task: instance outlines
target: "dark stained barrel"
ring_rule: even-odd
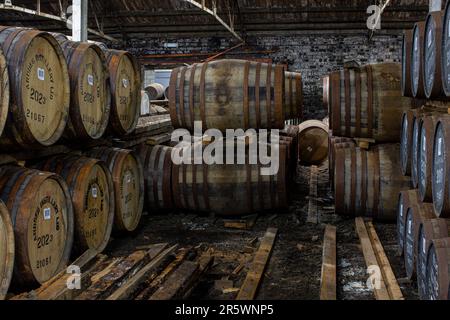
[[[402,79],[401,83],[402,91],[403,96],[408,97],[412,97],[411,80],[411,57],[413,37],[413,30],[405,30],[403,37],[402,48]]]
[[[445,13],[443,18],[443,22],[442,48],[441,60],[440,64],[441,66],[442,84],[444,92],[447,97],[450,96],[450,59],[448,59],[450,52],[450,6],[448,1],[445,8]]]
[[[411,175],[411,165],[412,167],[411,151],[413,139],[413,121],[417,112],[417,108],[412,110],[408,110],[404,112],[402,119],[401,141],[400,146],[400,152],[401,166],[403,175],[407,176]]]
[[[419,203],[418,205],[409,207],[407,212],[405,222],[404,256],[405,266],[407,278],[411,280],[416,276],[416,266],[417,252],[419,229],[420,224],[424,221],[435,218],[433,207],[433,205],[428,203]]]
[[[302,121],[303,115],[303,89],[302,74],[295,72],[285,72],[285,119],[290,120]]]
[[[428,249],[431,244],[432,240],[437,239],[441,239],[449,237],[449,230],[450,226],[447,220],[443,219],[432,219],[430,220],[426,220],[421,223],[419,227],[418,243],[417,250],[417,280],[419,292],[419,296],[421,300],[429,300],[430,297],[428,292],[427,281],[427,265]]]
[[[391,63],[381,63],[354,69],[346,69],[330,74],[330,101],[332,129],[335,136],[342,136],[356,138],[365,138],[374,139],[378,142],[400,142],[401,124],[400,120],[404,111],[412,108],[412,100],[402,96],[400,83],[401,73],[401,68],[399,64]]]
[[[448,177],[450,173],[450,118],[442,118],[437,124],[436,126],[433,145],[434,145],[432,175],[432,188],[434,208],[437,216],[441,218],[450,218],[450,200],[449,195],[450,189]]]
[[[11,148],[36,146],[36,147],[53,145],[59,140],[65,130],[68,119],[70,100],[70,85],[67,64],[62,50],[58,42],[48,33],[30,29],[10,27],[0,27],[0,44],[5,55],[8,67],[10,88],[10,111],[4,134],[0,142],[5,147]],[[0,113],[4,115],[4,109]]]
[[[6,125],[9,108],[10,96],[10,87],[8,71],[6,59],[0,45],[0,136],[1,136]]]
[[[336,206],[336,214],[347,216],[355,216],[370,217],[375,220],[384,221],[397,221],[397,210],[398,196],[400,191],[410,189],[409,179],[399,174],[401,171],[398,156],[400,147],[396,144],[388,144],[386,145],[379,145],[368,151],[359,148],[343,149],[336,150],[335,167],[335,186],[334,190]]]
[[[442,56],[443,21],[443,12],[438,11],[436,12],[431,12],[426,19],[425,30],[425,37],[423,45],[424,65],[423,72],[424,70],[424,88],[426,97],[430,99],[435,99],[446,98],[443,88],[442,81],[442,73],[441,62],[443,61]]]
[[[171,181],[172,171],[172,163],[171,156],[173,148],[159,145],[157,146],[139,145],[135,150],[143,165],[145,186],[145,201],[147,210],[151,213],[158,210],[166,210],[174,208],[174,202],[173,198]]]
[[[46,282],[52,278],[66,267],[72,250],[74,226],[73,208],[69,190],[64,180],[59,175],[13,166],[5,166],[0,169],[0,198],[9,209],[14,230],[16,249],[14,268],[13,287],[25,288],[37,286]]]
[[[108,167],[112,177],[114,189],[115,207],[114,230],[119,233],[135,231],[138,227],[142,216],[144,201],[144,176],[142,163],[134,151],[114,148],[100,147],[87,152],[90,157],[104,161]]]
[[[320,165],[327,159],[328,155],[328,142],[329,130],[327,126],[321,121],[315,120],[310,120],[302,123],[299,127],[299,159],[300,163],[307,166],[314,165]]]
[[[403,257],[404,251],[405,229],[405,223],[408,209],[413,206],[419,205],[418,194],[418,190],[409,190],[400,192],[399,197],[398,205],[397,226],[397,239],[399,250],[399,254]]]
[[[114,191],[111,175],[105,163],[99,160],[76,156],[67,155],[69,156],[59,156],[50,158],[34,166],[36,168],[43,171],[56,173],[60,175],[65,179],[70,191],[74,209],[75,225],[74,253],[80,255],[87,250],[90,249],[100,253],[105,249],[110,239],[112,228],[114,221]]]
[[[242,60],[220,60],[211,62],[193,65],[189,67],[182,67],[172,70],[169,93],[169,103],[172,122],[175,128],[183,128],[193,131],[194,127],[194,122],[198,121],[202,123],[203,131],[212,128],[223,132],[227,129],[284,129],[285,120],[284,109],[285,103],[284,70],[282,66]]]
[[[439,116],[426,116],[421,119],[419,126],[418,153],[418,177],[419,185],[418,183],[420,200],[424,202],[431,202],[432,198],[432,173],[433,155],[433,151],[435,128],[439,120]]]
[[[95,44],[84,42],[75,42],[68,40],[64,35],[56,35],[56,38],[60,44],[64,52],[68,65],[71,89],[70,115],[68,125],[65,132],[68,139],[78,139],[83,140],[98,139],[102,137],[106,130],[109,121],[111,105],[109,78],[109,71],[103,51]]]
[[[419,158],[418,160],[419,153],[419,149],[420,127],[420,122],[423,116],[424,118],[428,114],[415,114],[412,119],[413,131],[412,135],[411,154],[411,181],[413,188],[418,188],[419,183],[418,166]]]
[[[413,32],[413,39],[411,55],[411,82],[413,97],[421,99],[426,97],[424,86],[424,79],[423,46],[425,35],[425,22],[417,22],[414,27]]]
[[[111,101],[111,109],[110,120],[108,128],[110,132],[119,137],[129,134],[135,130],[139,118],[140,112],[141,84],[141,74],[138,61],[135,57],[128,52],[119,50],[108,49],[104,51],[108,64],[110,75]]]
[[[427,284],[429,299],[432,300],[450,300],[450,238],[433,240],[428,251],[427,264]]]
[[[328,157],[329,165],[329,172],[330,184],[333,190],[334,188],[334,176],[335,160],[336,150],[341,149],[349,148],[353,148],[357,147],[353,139],[349,138],[341,137],[334,137],[330,135],[329,138],[329,153]]]
[[[14,237],[14,232],[9,212],[4,203],[0,201],[0,300],[2,300],[6,297],[12,277],[14,265],[15,248]]]
[[[249,147],[246,145],[245,158],[245,164],[240,164],[226,165],[215,164],[211,165],[204,164],[181,164],[173,163],[172,172],[172,186],[176,208],[208,213],[212,212],[224,216],[238,216],[278,209],[286,209],[288,205],[287,199],[286,168],[286,146],[280,144],[279,153],[279,171],[274,175],[262,175],[261,169],[269,167],[259,164],[250,164]],[[177,152],[183,152],[179,148]]]

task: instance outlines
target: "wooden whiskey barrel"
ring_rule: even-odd
[[[13,282],[15,287],[30,287],[44,283],[52,278],[66,266],[72,250],[74,221],[72,203],[69,190],[64,180],[57,175],[13,166],[5,166],[0,169],[0,197],[9,209],[14,229],[16,247]]]
[[[435,128],[439,120],[439,116],[425,116],[420,121],[419,128],[418,151],[418,179],[419,183],[418,185],[420,198],[422,202],[432,202],[432,177],[433,151]]]
[[[109,76],[109,72],[104,53],[97,45],[85,42],[75,42],[67,40],[64,35],[55,35],[62,48],[68,64],[71,88],[70,119],[65,133],[68,139],[80,139],[84,140],[97,139],[101,138],[105,132],[109,121],[111,106],[111,102]]]
[[[335,161],[335,187],[334,191],[336,204],[336,213],[340,215],[351,216],[367,216],[380,221],[396,221],[397,217],[397,198],[400,191],[410,189],[409,179],[400,175],[400,165],[398,157],[400,147],[396,144],[388,144],[386,145],[379,145],[368,151],[357,148],[345,149],[340,149],[336,150]]]
[[[129,134],[135,130],[139,118],[140,110],[141,73],[137,59],[128,52],[124,51],[108,49],[104,51],[109,68],[110,77],[111,99],[111,111],[110,120],[108,128],[115,135],[120,137]]]
[[[401,68],[399,64],[390,63],[369,65],[356,69],[345,69],[339,72],[332,73],[330,77],[330,98],[331,118],[333,134],[337,136],[343,136],[355,138],[365,138],[374,139],[378,142],[399,142],[401,128],[400,120],[404,111],[412,108],[412,99],[402,97],[400,81],[401,75]]]
[[[426,97],[430,99],[437,99],[446,98],[446,96],[443,88],[442,75],[442,62],[448,58],[442,59],[443,23],[444,13],[440,11],[435,12],[431,12],[427,17],[425,25],[425,36],[423,45],[424,65],[423,69],[424,73],[424,89]]]
[[[450,218],[450,201],[449,196],[450,192],[450,188],[448,176],[450,172],[450,163],[449,159],[450,153],[450,119],[446,117],[439,120],[436,126],[434,137],[433,148],[432,185],[432,191],[434,207],[436,215],[441,218]]]
[[[0,27],[0,44],[3,49],[9,70],[10,92],[10,116],[3,136],[0,142],[4,147],[26,147],[37,145],[49,146],[57,142],[63,134],[68,119],[70,99],[70,86],[67,65],[64,55],[58,42],[48,33],[30,29],[10,27]]]
[[[349,148],[353,148],[357,147],[353,139],[349,138],[341,137],[334,137],[330,135],[329,140],[329,153],[328,157],[329,165],[329,170],[330,184],[332,189],[334,189],[334,178],[335,158],[336,150],[341,149]]]
[[[450,61],[448,58],[450,54],[450,6],[448,2],[447,2],[444,13],[443,22],[442,38],[441,57],[440,65],[441,65],[442,86],[446,97],[450,97]]]
[[[449,237],[450,226],[447,220],[443,219],[433,219],[429,220],[426,220],[421,223],[419,227],[418,241],[417,252],[417,280],[419,296],[421,300],[429,300],[430,297],[428,293],[427,282],[427,259],[429,246],[430,246],[433,239],[441,239]]]
[[[310,120],[302,123],[299,127],[299,160],[301,164],[306,165],[320,165],[327,159],[328,155],[328,142],[329,130],[327,126],[322,122],[317,120]]]
[[[172,170],[172,163],[171,156],[173,148],[161,145],[155,146],[142,145],[135,148],[135,150],[143,165],[145,186],[145,201],[147,209],[151,212],[154,210],[160,210],[173,209],[174,205],[171,182]]]
[[[208,213],[212,212],[224,216],[233,216],[246,215],[269,210],[280,209],[286,209],[288,205],[286,189],[286,146],[280,144],[279,153],[279,169],[276,175],[262,175],[261,170],[268,167],[258,164],[249,164],[249,151],[247,146],[245,164],[234,164],[226,165],[216,164],[208,165],[204,163],[195,165],[189,163],[187,164],[172,163],[172,184],[174,200],[176,208]],[[177,148],[176,152],[180,153],[184,151]]]
[[[411,181],[413,188],[418,188],[419,183],[418,166],[419,145],[420,133],[420,122],[423,116],[424,118],[428,114],[416,114],[413,118],[412,122],[413,130],[412,134],[411,155]]]
[[[425,35],[425,22],[417,22],[414,27],[413,32],[413,38],[411,56],[411,84],[413,97],[421,99],[426,97],[424,86],[424,70],[423,47]]]
[[[428,250],[427,265],[427,284],[429,299],[432,300],[450,300],[450,238],[448,238],[433,240]]]
[[[408,110],[404,112],[402,119],[401,139],[400,148],[400,152],[401,166],[403,175],[407,176],[411,176],[411,165],[412,167],[411,151],[413,140],[413,122],[415,118],[417,113],[417,109],[411,109],[413,110]]]
[[[104,161],[107,165],[112,176],[114,188],[115,200],[115,211],[114,228],[116,232],[132,232],[136,230],[138,226],[142,216],[144,200],[144,176],[142,164],[138,157],[133,151],[113,148],[103,148],[96,148],[87,153],[89,156]]]
[[[285,72],[285,119],[295,120],[300,121],[303,117],[303,89],[302,76],[300,73],[292,72]]]
[[[9,212],[4,203],[0,201],[0,300],[3,300],[5,298],[8,291],[12,276],[13,272],[15,251],[14,232]]]
[[[156,100],[160,100],[164,98],[164,95],[165,89],[163,85],[158,83],[153,83],[146,87],[145,90],[148,94],[150,100],[152,101]]]
[[[169,96],[170,88],[169,86],[165,89],[164,94],[164,96],[165,100],[169,100]]]
[[[75,222],[75,230],[74,249],[76,254],[80,254],[89,249],[95,250],[99,253],[105,249],[110,239],[114,218],[114,193],[111,175],[104,162],[94,159],[76,156],[56,156],[48,159],[34,166],[36,168],[43,171],[55,173],[60,175],[65,179],[70,191],[73,205]]]
[[[402,95],[406,97],[412,97],[411,78],[411,57],[413,37],[413,30],[405,30],[403,37],[402,48],[402,79],[401,83],[402,91]]]
[[[419,205],[418,194],[418,190],[409,190],[407,191],[401,191],[399,195],[398,207],[397,222],[397,240],[399,249],[399,253],[402,257],[404,253],[405,228],[405,223],[408,210],[410,207]]]
[[[433,207],[433,205],[428,203],[418,203],[420,204],[411,206],[408,209],[405,220],[405,230],[404,251],[404,255],[406,274],[408,279],[412,280],[416,276],[417,256],[418,239],[420,222],[421,224],[423,221],[435,218]]]
[[[211,129],[217,129],[223,132],[227,129],[280,129],[284,128],[285,119],[283,106],[285,105],[284,70],[282,66],[273,66],[269,64],[240,60],[220,60],[207,63],[195,64],[190,67],[183,67],[172,70],[169,93],[169,103],[172,122],[175,128],[185,128],[193,132],[195,121],[201,121],[203,130]]]
[[[10,87],[8,71],[6,59],[3,53],[3,51],[0,46],[0,137],[4,130],[6,125],[9,108],[10,96]]]

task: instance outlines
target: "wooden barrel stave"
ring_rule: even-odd
[[[420,225],[419,229],[417,251],[417,279],[419,296],[421,300],[429,300],[430,296],[428,292],[427,281],[427,262],[428,250],[431,244],[432,240],[437,239],[441,239],[449,237],[450,226],[447,220],[443,219],[431,219],[423,221]]]
[[[402,257],[404,254],[405,227],[407,212],[410,207],[419,205],[418,194],[418,190],[409,190],[400,192],[399,197],[398,207],[397,224],[397,240],[399,249],[399,253]]]
[[[9,212],[4,203],[0,201],[0,300],[2,300],[6,297],[12,277],[14,266],[15,247],[14,240],[14,231],[10,217]]]
[[[432,192],[433,196],[432,198],[436,215],[441,218],[450,218],[450,200],[448,196],[450,191],[448,176],[450,169],[450,164],[448,156],[450,155],[450,119],[446,117],[440,119],[435,126],[433,147],[432,184]]]
[[[64,132],[68,119],[70,99],[70,86],[67,65],[61,48],[57,41],[48,33],[31,29],[10,27],[0,27],[0,44],[3,49],[7,62],[10,87],[10,113],[0,145],[11,148],[37,146],[50,146],[57,142]]]
[[[100,147],[92,150],[86,154],[90,157],[101,160],[106,163],[111,174],[114,188],[115,208],[114,230],[116,233],[129,232],[134,232],[138,227],[142,216],[144,201],[144,176],[142,164],[135,152],[128,150],[113,148]]]
[[[108,126],[108,130],[115,135],[120,137],[131,133],[135,130],[139,117],[140,112],[141,86],[141,74],[138,61],[129,52],[117,50],[108,49],[104,51],[109,69],[110,75],[111,101],[111,108],[110,121]]]
[[[248,61],[247,60],[222,60],[174,69],[172,73],[169,88],[169,103],[172,122],[175,128],[184,128],[194,131],[194,121],[202,121],[203,131],[210,128],[222,131],[228,129],[247,129],[251,128],[260,129],[284,129],[284,108],[285,103],[284,84],[284,71],[282,66],[274,66],[267,64]]]
[[[423,221],[435,218],[433,207],[433,205],[428,203],[420,203],[417,205],[409,207],[406,215],[405,224],[404,256],[405,266],[407,278],[411,280],[416,277],[417,256],[417,252],[419,233],[419,226]]]
[[[285,119],[290,120],[301,121],[303,117],[303,87],[302,76],[300,73],[292,72],[285,72]]]
[[[1,136],[5,128],[7,120],[9,110],[10,96],[10,86],[8,70],[6,58],[3,53],[0,45],[0,136]]]
[[[32,287],[48,281],[65,267],[71,252],[73,241],[73,209],[68,188],[62,178],[56,175],[28,169],[10,166],[0,168],[0,191],[1,197],[10,211],[14,229],[16,248],[13,283],[14,287]]]
[[[445,238],[443,239],[437,239],[433,240],[428,250],[427,265],[427,283],[428,293],[430,300],[450,300],[450,281],[449,283],[450,275],[450,238]]]
[[[301,164],[306,165],[320,165],[327,159],[329,150],[328,149],[328,144],[329,130],[327,126],[321,121],[315,120],[311,120],[302,123],[299,127],[299,132],[298,136],[299,142],[299,159]]]
[[[413,97],[411,85],[411,58],[413,34],[413,30],[406,30],[403,36],[402,49],[402,79],[401,83],[402,91],[402,95],[406,97]]]
[[[413,32],[413,36],[411,56],[411,84],[413,97],[420,99],[426,98],[424,83],[423,46],[425,35],[425,22],[418,22],[414,25]]]
[[[75,156],[59,156],[50,158],[43,162],[35,165],[34,167],[40,170],[55,173],[61,175],[65,180],[69,187],[71,194],[74,209],[75,225],[74,253],[80,254],[89,249],[95,250],[100,253],[105,249],[109,241],[114,221],[114,192],[112,180],[109,170],[104,162],[98,160]]]
[[[328,158],[329,164],[328,162],[329,168],[329,177],[331,188],[334,189],[334,176],[335,158],[336,150],[339,149],[352,148],[356,146],[356,145],[353,139],[349,138],[341,137],[333,137],[330,132],[329,139],[329,147]]]
[[[441,46],[442,51],[440,64],[441,72],[441,77],[442,86],[445,96],[448,97],[450,96],[450,61],[448,58],[450,50],[450,35],[448,31],[450,28],[450,6],[448,2],[447,2],[444,13],[445,13],[443,18],[442,47]]]

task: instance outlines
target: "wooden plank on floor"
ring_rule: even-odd
[[[318,181],[318,175],[319,171],[317,166],[312,166],[311,168],[310,185],[309,198],[307,223],[318,224],[319,222],[319,214],[317,206],[317,201],[318,193],[317,189]]]
[[[390,296],[392,300],[404,300],[403,295],[391,266],[388,258],[385,252],[382,244],[378,236],[375,228],[372,222],[367,222],[366,225],[376,256],[381,269],[382,274]]]
[[[260,285],[261,280],[263,276],[271,255],[274,245],[277,236],[278,230],[274,228],[269,228],[266,233],[263,239],[257,252],[252,265],[249,271],[238,295],[236,299],[239,300],[251,300],[255,299],[258,290]]]
[[[320,300],[337,300],[336,281],[336,231],[337,231],[335,226],[327,225],[326,227],[324,239],[323,252],[322,270],[321,277],[321,289]]]
[[[123,285],[110,295],[106,300],[122,300],[129,299],[132,295],[138,288],[141,283],[153,272],[161,266],[167,259],[177,249],[178,245],[175,245],[165,250],[140,270],[131,278]]]
[[[367,267],[372,268],[374,267],[381,271],[376,255],[374,250],[363,218],[356,218],[355,221],[356,226],[356,230],[359,236],[363,253]],[[390,300],[390,298],[386,285],[382,276],[381,276],[379,280],[379,287],[374,287],[374,293],[377,300]]]

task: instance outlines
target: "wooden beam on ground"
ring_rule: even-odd
[[[387,257],[381,242],[377,234],[372,222],[368,222],[366,225],[372,245],[374,249],[379,265],[380,265],[382,274],[390,296],[391,300],[404,300],[403,295],[389,261]]]
[[[309,199],[307,224],[308,223],[317,224],[319,223],[319,215],[317,206],[318,188],[317,189],[318,181],[318,175],[319,171],[317,166],[311,166],[310,186]]]
[[[356,230],[359,236],[363,253],[367,267],[372,268],[374,267],[381,271],[377,258],[364,221],[363,218],[356,218],[355,222],[356,224]],[[374,287],[374,293],[377,300],[390,300],[390,296],[383,278],[384,277],[380,276],[379,283],[379,287]]]
[[[269,228],[266,233],[263,239],[257,252],[252,265],[250,269],[238,295],[236,299],[239,300],[251,300],[255,299],[258,290],[263,276],[271,255],[274,245],[277,236],[278,230],[274,228]]]
[[[321,289],[320,300],[337,300],[336,281],[336,227],[329,225],[327,225],[325,232],[324,240],[323,253],[322,269],[321,278]]]
[[[174,245],[164,251],[139,271],[122,286],[109,296],[106,300],[122,300],[129,299],[138,289],[140,285],[147,277],[158,269],[168,258],[177,249],[178,245]]]

